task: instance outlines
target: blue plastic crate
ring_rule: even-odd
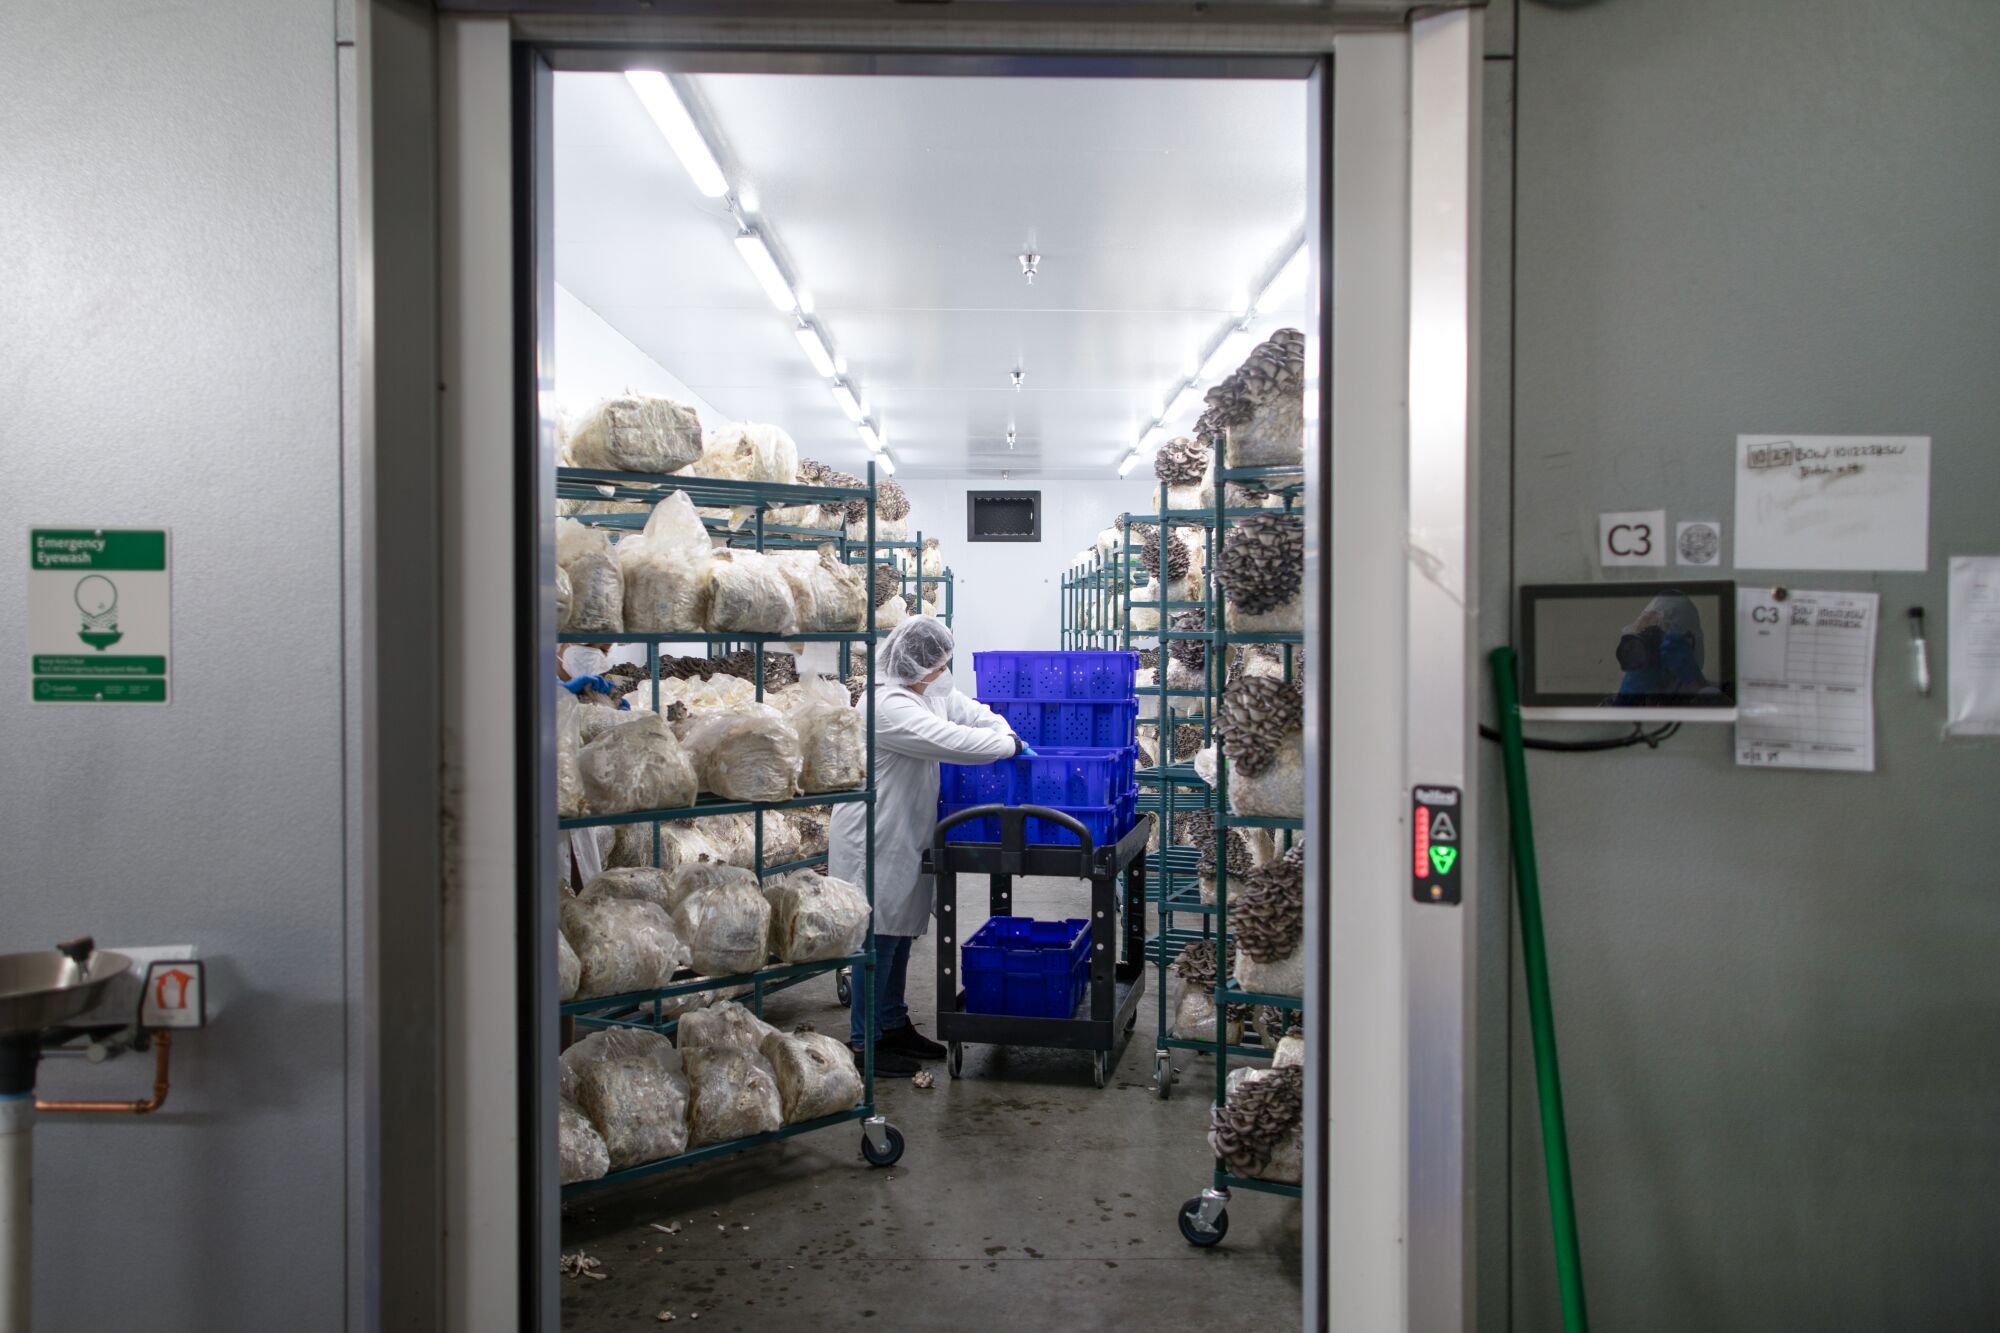
[[[1088,984],[1091,929],[1088,920],[1041,921],[1022,917],[992,917],[961,946],[966,1012],[1033,1017],[1066,1018],[1074,1013]]]
[[[941,764],[940,801],[960,806],[987,803],[1012,805],[1033,804],[1067,808],[1109,806],[1135,785],[1136,746],[1113,748],[1079,747],[1046,747],[1035,754],[978,765]]]
[[[1063,699],[1129,699],[1134,696],[1139,654],[1129,651],[987,651],[973,654],[977,691],[980,698]]]
[[[1135,789],[1125,793],[1115,802],[1103,806],[1074,808],[1050,807],[1074,818],[1088,830],[1095,846],[1109,846],[1131,829],[1136,820],[1136,793]],[[1076,847],[1080,843],[1075,833],[1063,825],[1036,817],[1025,820],[1024,839],[1027,844]],[[966,821],[947,832],[947,842],[1000,843],[1002,834],[1001,819],[995,815]],[[960,804],[940,803],[939,820],[984,801]]]
[[[1117,749],[1136,744],[1137,703],[1135,699],[1084,701],[1067,701],[994,697],[980,700],[1006,720],[1013,731],[1032,747],[1086,747]]]

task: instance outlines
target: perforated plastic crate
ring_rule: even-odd
[[[1109,846],[1132,828],[1136,818],[1136,791],[1127,791],[1115,802],[1105,806],[1068,808],[1053,806],[1049,807],[1074,818],[1089,831],[1094,846]],[[1030,816],[1025,822],[1024,841],[1029,844],[1060,846],[1078,846],[1080,840],[1070,829],[1056,822]],[[947,833],[947,842],[999,843],[1002,832],[1000,817],[990,816],[969,820],[956,826]],[[985,801],[960,804],[940,803],[939,820]]]
[[[987,651],[973,654],[977,691],[982,701],[998,698],[1037,699],[1130,699],[1134,696],[1139,654],[1128,651]]]
[[[959,805],[994,803],[1011,805],[1034,804],[1061,807],[1090,807],[1111,805],[1135,784],[1136,747],[1105,748],[1087,747],[1045,747],[1036,754],[982,765],[941,765],[940,800]]]
[[[1066,701],[993,697],[980,701],[1007,720],[1013,731],[1034,748],[1053,747],[1086,747],[1116,749],[1136,744],[1137,701],[1131,700]]]
[[[1066,1018],[1075,1011],[1088,984],[1091,929],[1088,920],[1041,921],[1020,917],[992,917],[961,946],[966,1012],[1007,1014],[1016,1016]]]

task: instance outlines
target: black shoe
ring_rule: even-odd
[[[878,1042],[878,1052],[884,1048],[923,1060],[940,1060],[945,1058],[947,1053],[946,1047],[923,1036],[912,1023],[901,1027],[884,1030]]]
[[[919,1072],[920,1066],[916,1060],[907,1055],[887,1047],[879,1041],[875,1046],[874,1069],[877,1076],[907,1077]],[[863,1067],[863,1052],[858,1048],[849,1046],[858,1070]]]

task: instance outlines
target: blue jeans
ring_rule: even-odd
[[[908,964],[914,937],[877,934],[875,938],[876,953],[874,975],[876,999],[876,1025],[871,1037],[878,1038],[883,1031],[906,1026],[910,1023],[905,995]],[[858,1046],[864,1041],[864,1027],[867,1017],[863,987],[865,978],[858,967],[851,983],[850,1045]]]

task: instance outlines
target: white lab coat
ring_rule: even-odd
[[[918,936],[926,932],[935,907],[932,877],[920,874],[921,856],[931,843],[937,819],[940,762],[981,763],[1012,756],[1016,738],[1003,718],[957,690],[940,691],[934,684],[924,695],[898,685],[882,685],[876,689],[875,931],[887,935]],[[866,870],[866,804],[854,803],[836,806],[830,825],[829,870],[832,875],[860,885]]]

